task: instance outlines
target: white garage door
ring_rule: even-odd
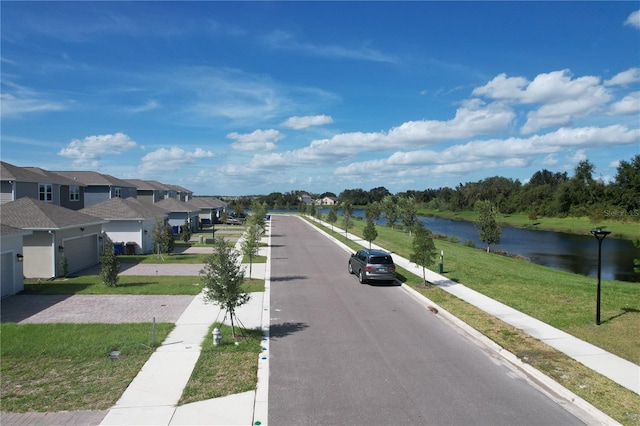
[[[1,256],[1,260],[0,267],[1,265],[0,279],[1,293],[0,297],[4,297],[13,294],[14,281],[13,262],[13,253],[3,253]]]
[[[70,273],[75,272],[98,263],[97,235],[94,234],[80,238],[65,240],[64,245],[64,256],[66,257],[68,264],[68,272]]]

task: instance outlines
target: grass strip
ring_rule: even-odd
[[[615,309],[618,304],[636,305],[640,303],[640,285],[617,281],[610,283],[621,284],[622,294],[612,305],[602,311],[609,312],[600,328],[593,325],[593,318],[583,312],[593,313],[593,291],[587,293],[589,297],[583,295],[582,286],[594,286],[593,279],[574,274],[565,273],[526,262],[497,255],[443,241],[435,240],[438,251],[445,249],[445,275],[456,275],[456,280],[482,293],[480,283],[493,290],[489,296],[500,300],[504,303],[531,315],[526,309],[539,305],[554,305],[559,300],[567,300],[568,305],[579,305],[573,309],[541,307],[536,312],[544,322],[563,324],[566,331],[620,356],[629,357],[631,362],[638,363],[640,350],[636,333],[640,328],[640,312],[637,308]],[[640,425],[640,396],[516,328],[459,299],[436,286],[424,287],[421,278],[398,266],[397,276],[400,281],[410,286],[519,358],[547,375],[619,422],[625,425]],[[410,238],[408,234],[383,227],[377,227],[379,235],[375,243],[406,258],[410,255]],[[354,250],[362,246],[346,238],[343,232],[339,233],[306,218],[309,222],[323,230]],[[355,221],[354,227],[348,231],[355,235],[362,235],[363,222]],[[527,300],[541,288],[555,288],[551,293],[544,292],[532,302]],[[563,285],[570,278],[578,284]],[[507,287],[515,287],[503,294],[499,293]],[[545,299],[550,294],[556,294],[552,300]],[[494,288],[490,288],[491,283],[502,283]],[[540,286],[529,289],[534,281]],[[523,275],[522,268],[531,270]]]
[[[200,277],[190,276],[120,276],[117,287],[109,287],[102,283],[99,275],[88,275],[66,279],[58,279],[51,281],[45,281],[25,282],[25,289],[21,294],[43,295],[66,294],[85,294],[96,295],[103,294],[107,295],[114,294],[145,295],[198,295],[203,289]],[[264,292],[264,279],[245,278],[243,288],[244,292]]]
[[[223,338],[219,346],[214,346],[211,338],[205,338],[200,356],[192,374],[183,392],[179,405],[240,393],[256,389],[257,377],[258,357],[261,351],[262,330],[248,330],[236,328],[237,339],[231,338],[231,327],[226,325],[213,324],[206,336],[210,336],[214,327],[220,328]]]
[[[121,324],[25,324],[5,323],[0,325],[2,344],[0,348],[0,359],[2,410],[8,412],[24,412],[31,411],[50,412],[74,410],[104,410],[113,406],[156,348],[150,347],[152,328],[151,323]],[[155,331],[156,341],[162,342],[175,325],[168,323],[157,323]],[[118,359],[111,359],[110,352],[116,350],[120,352]]]

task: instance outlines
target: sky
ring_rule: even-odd
[[[366,190],[382,186],[392,192],[456,186],[498,175],[526,182],[536,171],[568,172],[570,177],[579,161],[588,160],[595,166],[595,177],[611,183],[619,163],[640,154],[640,8],[638,2],[519,2],[418,2],[219,2],[209,1],[57,2],[1,1],[1,105],[0,155],[3,161],[19,166],[35,166],[50,170],[92,170],[122,178],[146,179],[182,186],[199,195],[255,195],[301,190],[317,194],[360,188]]]

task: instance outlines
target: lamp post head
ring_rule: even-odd
[[[611,231],[604,230],[600,228],[598,228],[590,231],[599,241],[604,239],[605,237],[611,233]]]

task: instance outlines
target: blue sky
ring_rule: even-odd
[[[20,166],[37,166],[52,170],[94,170],[123,178],[152,179],[189,188],[198,195],[244,195],[301,190],[317,193],[383,186],[393,192],[450,186],[498,175],[525,181],[540,169],[572,173],[579,160],[589,159],[596,167],[596,176],[608,182],[615,176],[617,163],[640,153],[640,9],[637,2],[55,2],[2,2],[1,9],[1,160]]]

